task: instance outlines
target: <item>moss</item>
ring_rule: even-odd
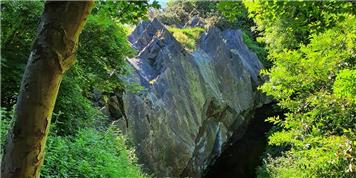
[[[172,33],[176,40],[180,42],[186,49],[190,50],[194,50],[196,46],[196,43],[202,32],[205,31],[204,28],[195,27],[193,28],[184,28],[180,29],[180,28],[169,27],[168,30]]]

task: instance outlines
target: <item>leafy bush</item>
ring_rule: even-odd
[[[125,137],[119,134],[115,133],[112,128],[105,132],[87,128],[88,129],[81,129],[75,137],[69,137],[53,136],[49,137],[46,149],[46,155],[43,167],[41,171],[41,177],[147,177],[140,171],[140,167],[136,162],[134,151],[125,145]]]
[[[60,136],[69,135],[73,135],[81,128],[103,125],[98,123],[104,122],[104,117],[102,113],[98,109],[94,107],[91,101],[82,95],[82,90],[75,80],[74,80],[69,76],[65,76],[61,84],[52,119],[52,123],[57,126],[50,131]]]
[[[206,26],[215,26],[223,29],[230,28],[238,28],[248,30],[250,26],[251,20],[247,18],[247,11],[241,2],[227,2],[205,1],[178,1],[174,0],[168,2],[166,8],[158,15],[158,19],[164,24],[178,27],[182,27],[191,19],[195,16],[197,16],[205,20]],[[233,13],[225,13],[227,12],[235,12]]]
[[[53,123],[46,149],[45,167],[41,176],[46,177],[143,177],[135,163],[133,151],[125,146],[125,139],[112,131],[104,132],[105,128],[104,120],[107,120],[91,102],[93,88],[107,93],[124,86],[117,77],[126,73],[125,57],[133,53],[129,46],[125,29],[114,21],[124,14],[112,14],[108,17],[104,16],[102,11],[110,9],[111,5],[106,6],[102,1],[101,4],[106,7],[96,11],[95,15],[90,16],[80,38],[77,57],[77,63],[65,76],[62,82],[57,99],[52,119]],[[1,80],[2,85],[1,92],[1,102],[2,106],[1,111],[1,155],[3,150],[8,129],[11,125],[12,112],[8,112],[15,103],[21,80],[31,48],[32,41],[35,37],[38,24],[43,8],[43,1],[31,2],[9,1],[1,1],[1,67],[2,71]],[[111,9],[115,12],[115,8],[127,7],[125,3],[119,3]],[[138,3],[138,9],[147,9],[146,3]],[[133,18],[125,17],[134,21],[139,15]],[[131,3],[130,7],[137,4]]]
[[[346,150],[350,148],[350,144],[348,143],[347,138],[338,136],[324,138],[322,137],[317,137],[309,138],[306,142],[303,149],[296,149],[294,148],[288,151],[283,153],[283,155],[276,158],[269,156],[264,161],[264,166],[258,169],[259,177],[319,177],[349,177],[345,172],[345,165],[347,165],[346,161],[339,158],[347,155],[341,154],[343,150]],[[307,149],[304,147],[309,147]],[[314,146],[319,145],[321,146]]]
[[[217,23],[218,26],[226,28],[238,28],[243,30],[247,32],[251,32],[251,28],[254,24],[252,20],[248,17],[248,13],[247,9],[244,4],[240,1],[220,1],[217,5],[216,9],[219,13],[219,16],[221,16],[224,18],[220,18],[220,22]]]
[[[118,133],[112,128],[108,129],[96,130],[92,128],[85,128],[79,130],[75,135],[69,136],[57,136],[56,133],[51,132],[47,141],[44,165],[41,170],[41,177],[113,177],[148,177],[141,170],[140,165],[137,164],[135,154],[133,149],[128,147],[125,143],[126,139],[122,134]],[[0,128],[1,134],[1,149],[0,156],[2,157],[8,131],[13,120],[12,117],[13,112],[8,112],[3,108],[1,108],[1,119]],[[53,124],[52,127],[57,128]]]
[[[43,3],[36,1],[27,2],[11,1],[1,1],[1,72],[1,106],[6,107],[8,111],[16,102],[17,92],[19,91],[21,79],[31,48],[32,41],[35,37],[40,18],[40,15],[43,9]]]
[[[355,90],[356,82],[356,70],[354,69],[345,69],[340,71],[336,78],[333,88],[335,95],[342,97],[348,97],[356,101],[356,88]]]
[[[191,28],[184,28],[180,29],[180,28],[169,27],[168,30],[172,33],[176,40],[180,42],[183,46],[190,50],[194,50],[196,46],[196,43],[200,36],[200,34],[205,30],[202,28],[197,27]]]
[[[355,65],[356,17],[351,14],[346,14],[344,21],[337,22],[334,27],[317,34],[311,35],[309,45],[301,45],[299,49],[286,49],[281,52],[274,52],[269,54],[275,65],[269,70],[262,71],[269,76],[269,81],[260,87],[263,91],[272,96],[278,101],[280,106],[288,111],[283,119],[276,117],[267,119],[281,127],[269,136],[269,145],[286,148],[282,154],[265,158],[263,166],[259,170],[259,177],[353,177],[356,168],[354,146],[356,140],[355,129],[356,101],[354,96],[355,84],[355,75],[354,71]]]
[[[342,1],[243,1],[249,12],[249,17],[253,19],[257,25],[257,30],[261,32],[263,36],[258,39],[268,44],[268,49],[279,52],[286,48],[289,49],[295,49],[299,48],[300,44],[309,44],[309,35],[322,32],[333,27],[338,22],[343,20],[348,13],[354,13],[355,11],[353,3],[346,1],[340,2]]]
[[[154,0],[152,1],[97,1],[95,6],[91,13],[95,15],[99,14],[104,12],[106,17],[110,17],[110,18],[123,24],[136,24],[141,20],[145,20],[149,19],[147,15],[150,8],[160,8],[160,6],[158,2]]]
[[[0,134],[1,147],[0,154],[0,158],[2,158],[3,153],[7,137],[7,134],[9,130],[12,125],[13,121],[12,117],[13,113],[13,111],[10,112],[6,111],[6,109],[2,107],[1,106],[0,115]]]
[[[178,26],[183,26],[189,21],[192,16],[191,17],[191,12],[192,12],[194,8],[194,4],[190,1],[170,1],[168,2],[167,3],[167,7],[158,15],[158,19],[163,23],[167,25]],[[196,13],[195,11],[194,14]]]
[[[125,28],[124,27],[116,23],[110,18],[101,13],[90,16],[82,33],[79,42],[79,46],[77,60],[77,64],[74,66],[69,75],[78,83],[83,90],[84,94],[88,97],[94,88],[103,92],[111,92],[117,88],[123,88],[123,84],[119,79],[119,77],[127,73],[126,66],[126,57],[134,52],[129,45]]]

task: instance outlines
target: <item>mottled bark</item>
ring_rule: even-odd
[[[44,149],[51,119],[51,115],[53,110],[58,91],[64,72],[68,70],[75,61],[75,55],[77,47],[78,38],[93,5],[93,1],[69,2],[53,2],[47,1],[40,23],[37,37],[34,43],[22,81],[20,91],[16,105],[15,119],[15,123],[13,128],[8,135],[6,148],[1,167],[1,177],[6,178],[16,178],[39,177],[40,173],[40,168],[43,162],[44,156]]]

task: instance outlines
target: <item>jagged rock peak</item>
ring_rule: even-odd
[[[140,51],[146,46],[147,46],[154,36],[158,35],[160,33],[164,33],[161,31],[167,31],[167,30],[163,24],[156,18],[155,18],[150,22],[145,22],[143,21],[139,23],[139,24],[132,33],[133,34],[129,35],[129,40],[134,48]]]

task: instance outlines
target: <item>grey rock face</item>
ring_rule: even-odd
[[[127,124],[122,126],[122,131],[130,137],[135,145],[139,160],[152,173],[157,176],[187,176],[200,177],[208,165],[228,146],[227,144],[233,134],[241,137],[256,108],[268,102],[266,98],[255,90],[259,80],[258,72],[263,67],[255,54],[250,51],[242,41],[241,30],[231,30],[221,31],[216,28],[210,29],[201,36],[196,50],[190,53],[182,47],[157,19],[149,23],[141,23],[131,35],[129,39],[134,47],[140,51],[138,56],[129,60],[134,72],[126,80],[130,82],[137,82],[146,89],[136,94],[125,92],[122,97]]]

